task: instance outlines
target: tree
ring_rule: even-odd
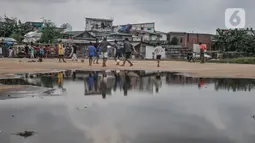
[[[50,21],[44,20],[44,25],[41,31],[42,33],[42,35],[40,41],[42,43],[50,43],[55,40],[59,38],[62,38],[62,35],[63,29],[57,28],[55,24],[54,23]]]
[[[72,27],[71,24],[67,23],[65,23],[61,25],[60,28],[62,28],[66,31],[72,31]]]
[[[24,35],[33,30],[33,27],[29,25],[27,25],[24,23],[22,23],[19,19],[19,21],[15,28],[10,37],[11,37],[18,41],[19,42],[20,42],[24,39]]]
[[[255,32],[251,29],[248,28],[246,29],[223,30],[217,29],[217,34],[214,38],[213,46],[214,50],[219,50],[223,52],[236,52],[248,54],[255,54]]]
[[[179,41],[177,37],[173,37],[171,41],[170,42],[171,45],[178,45],[179,43]]]
[[[19,42],[20,42],[24,39],[24,35],[29,32],[33,30],[31,26],[29,25],[27,25],[23,23],[19,20],[18,19],[18,22],[16,18],[10,18],[6,16],[4,18],[0,18],[3,20],[0,23],[0,37],[11,37],[18,41]]]
[[[10,36],[15,29],[17,25],[17,22],[15,18],[9,18],[6,16],[3,17],[5,18],[1,18],[0,27],[0,37],[10,37]]]

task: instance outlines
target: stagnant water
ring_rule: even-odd
[[[0,92],[0,142],[3,143],[171,143],[254,143],[255,139],[255,121],[253,117],[255,113],[255,80],[241,79],[202,79],[183,76],[177,73],[138,71],[118,71],[96,72],[78,71],[72,76],[62,79],[62,75],[47,76],[43,75],[35,78],[24,78],[18,79],[0,80],[0,83],[12,85],[27,85],[22,89],[6,92]]]

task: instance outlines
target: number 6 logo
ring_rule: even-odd
[[[241,28],[245,28],[245,13],[244,9],[240,8],[228,8],[227,10],[226,8],[225,15],[225,24],[226,28],[231,29]]]

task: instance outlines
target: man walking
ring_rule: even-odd
[[[115,53],[115,61],[118,63],[115,65],[119,65],[120,57],[122,56],[121,53],[120,46],[116,40],[114,41]]]
[[[124,54],[125,58],[123,62],[122,66],[125,66],[126,61],[131,65],[129,66],[133,66],[132,62],[128,59],[130,59],[132,55],[132,51],[134,51],[135,54],[136,52],[133,46],[129,41],[128,38],[125,38],[124,45]]]
[[[112,46],[110,42],[107,41],[107,38],[104,38],[102,42],[99,44],[99,48],[101,48],[101,52],[103,57],[103,62],[102,67],[106,67],[106,64],[108,56],[108,51],[107,53],[108,49],[108,46]]]
[[[76,44],[73,44],[72,47],[72,61],[77,61],[78,60],[77,57],[77,48]]]
[[[156,55],[157,65],[157,67],[160,67],[160,62],[163,51],[162,45],[161,47],[159,43],[157,43],[157,45],[154,50],[154,54]]]
[[[58,51],[59,61],[60,63],[62,58],[63,62],[67,62],[64,60],[64,48],[62,42],[63,41],[59,41],[58,46]]]
[[[88,52],[89,62],[89,66],[92,66],[93,58],[95,54],[96,50],[96,49],[90,41],[90,45],[88,47]]]

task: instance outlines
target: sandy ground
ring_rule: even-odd
[[[0,61],[0,78],[13,76],[15,73],[19,73],[30,72],[30,73],[37,72],[45,72],[55,70],[78,69],[87,70],[96,69],[114,69],[125,70],[123,69],[130,70],[161,70],[177,72],[184,72],[189,73],[195,76],[206,77],[223,77],[230,78],[228,77],[239,78],[255,78],[255,65],[233,64],[220,64],[208,63],[204,64],[196,63],[191,63],[180,61],[162,61],[160,68],[156,67],[156,61],[133,61],[134,66],[130,68],[128,64],[124,67],[118,66],[117,67],[115,61],[111,60],[107,61],[107,68],[102,68],[101,65],[93,65],[92,67],[88,66],[88,59],[84,63],[67,60],[67,63],[59,63],[57,59],[47,59],[43,61],[45,62],[39,63],[33,63],[29,62],[28,63],[29,59],[10,59],[2,58]]]

